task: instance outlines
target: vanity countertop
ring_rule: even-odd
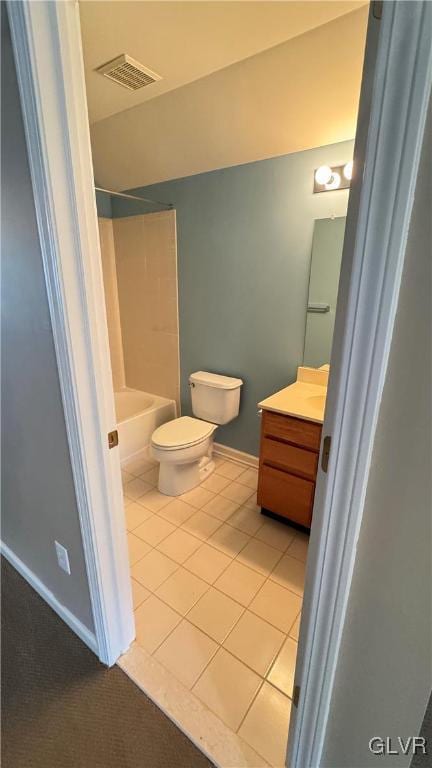
[[[305,369],[299,368],[297,381],[263,400],[258,404],[261,409],[323,424],[327,390],[327,381],[328,371],[325,381],[320,374],[315,377],[317,383],[311,383],[314,377],[306,372],[314,370],[319,374],[322,369]]]

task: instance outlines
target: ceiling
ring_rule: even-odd
[[[234,64],[93,124],[91,134],[94,170],[98,185],[113,189],[130,189],[166,180],[189,176],[217,169],[260,160],[352,139],[355,135],[368,14],[367,5],[359,9]]]
[[[223,2],[142,1],[114,0],[80,0],[80,10],[87,93],[90,121],[94,123],[143,103],[301,35],[365,5],[365,0],[337,0],[330,2],[323,0],[305,0],[301,2],[232,0]],[[127,53],[147,67],[162,76],[162,80],[137,91],[130,91],[95,72],[95,68],[116,57],[122,53]]]

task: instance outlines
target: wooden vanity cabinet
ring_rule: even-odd
[[[263,410],[262,419],[257,502],[262,508],[305,527],[310,529],[320,446],[322,425],[291,416]]]

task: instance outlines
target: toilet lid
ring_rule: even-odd
[[[190,446],[200,442],[212,434],[215,428],[214,424],[186,416],[175,419],[164,424],[156,429],[152,436],[152,444],[156,447],[171,449]]]

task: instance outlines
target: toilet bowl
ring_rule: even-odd
[[[216,425],[190,417],[180,417],[159,427],[152,435],[152,452],[154,459],[160,462],[159,477],[158,485],[160,492],[170,496],[178,496],[195,487],[214,471],[214,463],[211,458],[213,446],[213,433],[217,429]]]
[[[238,415],[242,380],[200,371],[191,375],[189,379],[194,417],[184,416],[165,423],[153,432],[151,446],[153,457],[160,463],[158,487],[160,492],[170,496],[178,496],[198,486],[216,468],[212,459],[213,443],[213,436],[218,425],[226,424]]]

